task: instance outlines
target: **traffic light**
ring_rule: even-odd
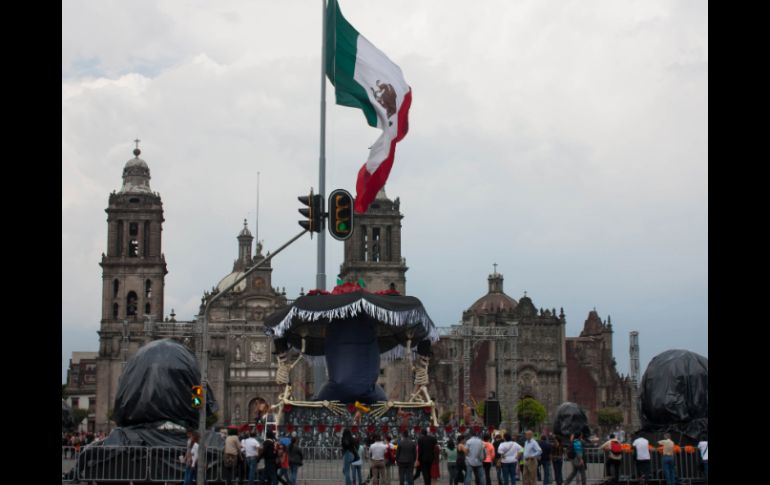
[[[299,225],[311,232],[320,232],[323,230],[324,210],[324,202],[322,196],[313,194],[312,188],[308,196],[302,196],[298,197],[298,200],[308,207],[299,209],[300,214],[308,218],[306,220],[298,221]]]
[[[353,212],[353,199],[350,193],[344,190],[338,189],[332,192],[329,197],[329,232],[336,240],[347,240],[352,234]]]
[[[202,386],[198,385],[194,385],[192,388],[192,407],[196,409],[200,408],[202,404],[203,396],[203,391]]]

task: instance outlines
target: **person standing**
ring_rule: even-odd
[[[540,464],[543,470],[543,480],[542,485],[550,485],[551,481],[551,472],[552,450],[551,440],[545,432],[538,443],[542,451],[540,458]]]
[[[525,461],[525,465],[523,481],[524,485],[536,485],[537,479],[538,458],[542,455],[542,450],[537,442],[533,437],[533,432],[530,430],[526,430],[525,435],[526,440],[525,443],[523,456]]]
[[[580,482],[583,485],[587,485],[586,476],[586,465],[583,454],[582,433],[578,432],[578,433],[570,437],[571,445],[571,449],[568,453],[568,458],[571,457],[573,466],[572,471],[565,481],[565,485],[569,485],[575,477],[579,474]]]
[[[450,485],[457,485],[464,484],[466,473],[466,463],[467,449],[465,446],[465,435],[458,435],[457,451],[456,472],[456,479],[455,483]]]
[[[237,429],[233,428],[229,428],[227,431],[228,434],[225,440],[223,452],[224,470],[224,476],[226,485],[232,485],[234,478],[235,471],[238,469],[241,451],[241,444],[237,435]]]
[[[271,429],[266,431],[266,438],[264,441],[261,452],[260,457],[264,459],[265,467],[265,474],[269,485],[277,485],[278,480],[277,477],[277,452],[274,432]]]
[[[434,459],[431,466],[430,476],[431,478],[431,485],[437,485],[437,482],[440,477],[440,459],[441,451],[440,447],[437,443],[434,447]]]
[[[369,446],[370,466],[372,473],[372,481],[373,485],[386,485],[386,474],[385,455],[388,449],[388,445],[381,440],[379,435],[375,434],[373,438],[374,442]]]
[[[509,485],[509,478],[510,480],[510,485],[516,485],[516,471],[518,459],[518,455],[523,452],[523,448],[511,438],[510,433],[504,433],[504,441],[498,446],[497,453],[500,459],[502,476],[503,478],[503,485]]]
[[[646,485],[647,481],[650,476],[650,458],[649,441],[642,436],[638,436],[633,442],[632,445],[635,451],[636,470],[640,480],[640,484]]]
[[[704,435],[701,440],[697,445],[698,449],[699,449],[703,465],[705,481],[706,484],[708,484],[708,440],[707,435]]]
[[[357,459],[351,463],[351,468],[352,480],[354,485],[362,485],[363,482],[362,473],[363,464],[365,448],[363,443],[356,439],[357,447]]]
[[[287,447],[284,443],[285,439],[281,438],[276,444],[277,454],[277,470],[276,472],[277,480],[284,485],[290,485],[289,472],[289,460]]]
[[[248,485],[253,485],[256,477],[258,456],[259,456],[260,445],[256,438],[256,431],[251,431],[248,438],[245,439],[242,444],[246,459]]]
[[[458,451],[452,439],[448,440],[444,454],[446,458],[447,467],[447,471],[449,476],[449,485],[456,485],[457,481],[457,459]]]
[[[668,485],[675,485],[676,480],[675,475],[676,475],[674,457],[674,442],[672,441],[669,433],[664,433],[664,439],[657,443],[663,447],[663,466],[664,476]]]
[[[563,485],[563,477],[562,473],[564,448],[562,442],[562,438],[552,435],[552,449],[551,454],[554,479],[556,485]]]
[[[185,457],[185,462],[184,485],[192,485],[196,479],[197,473],[198,446],[199,434],[195,431],[188,431],[187,451]]]
[[[491,469],[492,465],[495,455],[495,451],[494,447],[490,441],[490,436],[485,433],[482,438],[483,442],[485,455],[483,465],[485,476],[485,480],[488,485],[492,485],[491,476]]]
[[[398,444],[396,451],[396,463],[398,464],[399,472],[399,484],[403,485],[406,480],[407,485],[414,485],[413,471],[415,462],[417,458],[417,445],[409,436],[408,431],[404,430],[402,436],[402,437]]]
[[[502,433],[498,431],[494,434],[493,439],[492,445],[495,452],[495,458],[493,461],[497,477],[497,481],[498,485],[502,485],[503,481],[502,474],[502,469],[499,455],[497,453],[498,448],[499,450],[499,445],[503,443]]]
[[[352,485],[351,474],[351,464],[356,460],[357,446],[350,430],[349,429],[345,429],[342,434],[341,445],[343,456],[343,472],[345,485]]]
[[[293,434],[288,448],[289,462],[289,468],[290,480],[292,485],[297,485],[298,468],[303,465],[303,454],[301,448],[299,447],[297,435]]]
[[[485,478],[483,471],[483,462],[485,454],[483,442],[476,436],[474,430],[469,432],[470,437],[465,446],[467,450],[467,454],[465,458],[466,462],[466,468],[465,485],[471,485],[471,476],[473,475],[475,478],[476,485],[486,485]]]
[[[622,450],[620,441],[616,437],[614,433],[609,434],[609,440],[600,446],[599,448],[609,453],[608,454],[606,462],[607,473],[611,476],[613,485],[618,485],[620,472],[620,466],[622,459]]]
[[[421,432],[421,436],[418,440],[417,445],[419,468],[419,473],[422,473],[424,485],[431,485],[431,473],[433,461],[434,461],[435,447],[437,443],[437,439],[433,436],[428,434],[427,429],[423,428]]]

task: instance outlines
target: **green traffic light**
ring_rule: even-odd
[[[339,231],[347,231],[347,225],[344,223],[340,223],[338,226]]]

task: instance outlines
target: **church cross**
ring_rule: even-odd
[[[138,149],[138,145],[141,140],[137,137],[134,141],[136,145],[137,150]]]

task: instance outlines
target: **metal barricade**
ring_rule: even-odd
[[[83,448],[77,458],[77,479],[85,481],[138,481],[147,479],[148,461],[149,448],[138,446],[93,446]]]
[[[184,480],[185,464],[184,460],[186,451],[186,447],[153,447],[148,449],[149,480],[158,481],[180,482]]]

